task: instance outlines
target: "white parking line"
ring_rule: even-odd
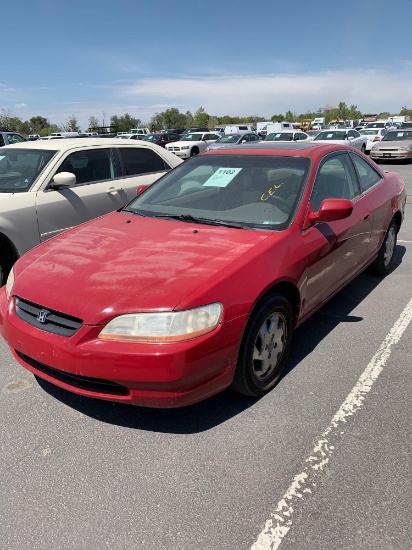
[[[345,434],[345,426],[355,414],[363,405],[368,393],[379,376],[390,357],[393,346],[399,341],[412,319],[412,298],[397,320],[372,359],[343,403],[332,419],[330,424],[320,437],[311,454],[306,460],[306,464],[301,472],[297,474],[265,524],[264,528],[250,550],[277,550],[292,526],[292,518],[298,507],[300,502],[308,498],[315,488],[320,478],[325,471],[337,445]]]
[[[410,244],[412,241],[402,240],[397,240],[397,244],[398,243]]]

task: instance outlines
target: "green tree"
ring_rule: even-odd
[[[35,134],[46,135],[48,134],[43,133],[45,129],[46,129],[50,126],[50,122],[45,118],[41,116],[36,116],[31,118],[30,118],[29,122],[30,126],[30,133]]]
[[[405,106],[403,106],[400,111],[399,114],[405,116],[412,116],[412,109],[409,108]]]
[[[183,128],[191,126],[187,124],[187,115],[182,113],[176,108],[170,108],[165,111],[161,113],[156,113],[152,118],[150,122],[150,127],[151,131],[158,131],[169,128]]]
[[[100,127],[101,126],[100,122],[98,118],[94,116],[90,116],[89,119],[88,124],[88,128],[91,129],[95,129]]]
[[[270,120],[274,122],[283,122],[285,120],[285,116],[281,114],[274,114],[271,118]]]
[[[142,121],[133,117],[130,114],[126,113],[119,117],[115,115],[110,118],[110,125],[115,127],[117,132],[126,132],[131,129],[143,126]]]
[[[217,126],[219,126],[219,121],[218,117],[214,116],[210,116],[207,122],[207,127],[211,129]]]
[[[289,110],[285,113],[284,121],[285,120],[289,122],[292,122],[296,120],[297,116],[297,114]]]
[[[70,132],[78,132],[80,131],[80,127],[78,123],[77,117],[73,114],[69,118],[66,123],[65,122],[62,126],[63,131]]]
[[[209,116],[205,111],[203,107],[199,107],[195,113],[194,116],[194,126],[198,126],[199,127],[203,126],[207,126],[208,120],[209,120]]]

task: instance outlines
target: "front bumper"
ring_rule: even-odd
[[[0,331],[18,362],[37,376],[65,389],[84,396],[150,407],[172,408],[188,405],[202,400],[225,389],[232,382],[245,318],[238,318],[222,324],[214,331],[201,337],[183,342],[170,344],[148,344],[98,340],[98,335],[102,327],[83,325],[73,336],[65,337],[43,331],[25,322],[15,314],[14,299],[7,301],[4,286],[0,291]]]
[[[390,150],[391,151],[380,150],[376,151],[372,148],[370,152],[370,159],[387,160],[405,160],[412,159],[412,151]]]
[[[176,148],[172,149],[168,149],[169,152],[171,152],[180,158],[190,158],[191,154],[190,148],[189,150],[176,150]]]

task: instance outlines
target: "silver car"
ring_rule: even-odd
[[[245,132],[239,133],[227,134],[221,137],[214,142],[209,145],[205,150],[208,151],[224,147],[242,144],[247,143],[256,143],[261,141],[261,137],[257,133],[253,132]]]
[[[18,257],[41,242],[79,224],[122,207],[135,197],[138,186],[151,184],[167,171],[180,164],[182,160],[160,147],[147,142],[113,139],[87,138],[77,138],[45,141],[37,140],[2,147],[0,151],[0,285],[5,283],[8,273]]]
[[[378,163],[382,160],[404,160],[412,163],[412,129],[408,130],[398,129],[400,130],[391,130],[387,132],[380,142],[373,145],[369,157]]]

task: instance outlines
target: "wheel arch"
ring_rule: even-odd
[[[6,270],[5,277],[7,277],[9,271],[19,257],[16,247],[14,245],[7,236],[0,232],[0,254],[6,258],[4,262]]]
[[[394,214],[392,219],[396,222],[397,227],[397,231],[398,233],[400,229],[402,224],[402,215],[400,211],[396,211]]]
[[[289,303],[291,307],[295,326],[299,315],[301,300],[300,292],[299,291],[295,284],[290,281],[281,281],[274,284],[269,288],[262,294],[254,305],[251,311],[253,311],[260,303],[265,301],[268,297],[277,294],[283,296]]]

